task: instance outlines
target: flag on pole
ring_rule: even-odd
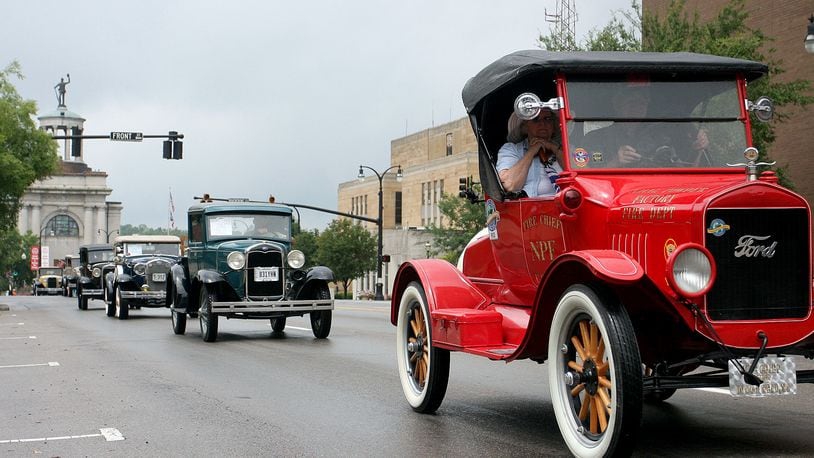
[[[169,190],[169,220],[170,224],[169,225],[171,229],[175,229],[175,223],[174,216],[175,208],[171,191],[171,187]]]

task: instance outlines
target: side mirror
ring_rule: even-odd
[[[534,93],[527,92],[522,94],[517,97],[514,103],[514,113],[522,120],[530,120],[535,118],[539,113],[542,108],[547,108],[553,111],[558,111],[561,107],[560,99],[554,98],[550,99],[546,102],[544,102]]]
[[[772,100],[765,96],[761,96],[755,102],[747,101],[747,107],[748,111],[753,112],[758,121],[763,122],[767,122],[771,120],[773,116],[774,109]]]

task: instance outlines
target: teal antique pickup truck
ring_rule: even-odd
[[[172,267],[168,280],[167,301],[171,309],[173,330],[175,334],[185,334],[187,316],[199,319],[203,341],[212,342],[217,339],[219,317],[269,320],[273,331],[280,332],[285,328],[287,317],[309,315],[313,333],[316,338],[325,338],[329,335],[334,305],[327,283],[334,280],[332,271],[326,267],[318,266],[304,269],[305,259],[303,252],[291,248],[291,231],[292,209],[286,205],[252,202],[242,199],[214,199],[204,196],[199,203],[188,209],[188,247],[180,262]]]

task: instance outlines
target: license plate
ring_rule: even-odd
[[[733,362],[729,360],[729,385],[731,395],[737,397],[758,397],[797,394],[796,375],[796,365],[793,357],[783,357],[767,356],[759,360],[753,374],[763,381],[762,385],[757,386],[746,383],[743,376]],[[752,358],[741,358],[740,363],[746,371],[750,368],[753,360]]]
[[[279,277],[279,269],[276,267],[256,267],[254,270],[254,282],[263,282],[278,281]]]
[[[166,273],[153,273],[151,278],[153,282],[165,282],[166,280]]]

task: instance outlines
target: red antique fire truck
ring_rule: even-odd
[[[765,169],[752,145],[750,117],[766,122],[774,111],[770,99],[748,100],[747,84],[768,72],[764,63],[692,53],[549,52],[536,50],[512,53],[487,66],[464,85],[463,100],[479,143],[479,169],[488,226],[469,243],[456,266],[441,260],[413,260],[400,265],[393,290],[391,321],[397,328],[398,371],[405,396],[414,410],[427,414],[438,409],[446,392],[452,350],[502,361],[529,359],[547,364],[551,400],[559,428],[569,450],[578,457],[629,454],[634,449],[645,402],[662,402],[681,388],[728,387],[733,396],[764,396],[796,393],[798,383],[814,383],[814,370],[797,370],[797,363],[814,357],[810,206],[802,197],[779,185],[776,174]],[[496,166],[498,152],[507,139],[507,123],[513,112],[520,120],[532,120],[543,108],[555,114],[561,151],[555,194],[537,197],[503,189]],[[620,109],[642,98],[647,109],[633,111]]]

